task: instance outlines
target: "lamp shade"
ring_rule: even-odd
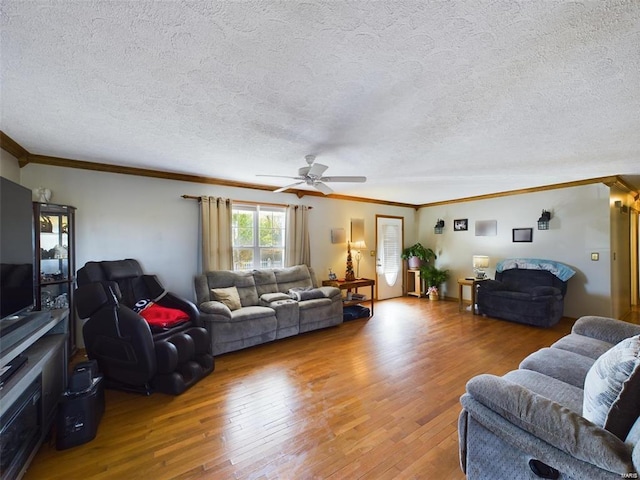
[[[361,240],[354,242],[352,245],[352,249],[357,250],[365,250],[367,247],[364,241],[365,240]]]
[[[474,255],[473,258],[473,268],[477,269],[481,269],[486,268],[489,266],[489,258],[488,256],[480,255]]]

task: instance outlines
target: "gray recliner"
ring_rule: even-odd
[[[485,374],[474,377],[467,383],[466,392],[460,399],[463,408],[459,418],[459,443],[461,467],[469,480],[534,479],[544,478],[569,480],[637,478],[640,471],[640,404],[637,400],[640,393],[640,362],[637,357],[640,352],[640,326],[604,317],[586,316],[576,321],[570,334],[560,339],[548,348],[543,348],[525,358],[517,369],[500,376]],[[600,399],[591,395],[600,385],[588,373],[597,362],[596,378],[602,375],[601,364],[611,365],[610,356],[602,364],[597,360],[627,342],[635,347],[635,359],[623,360],[622,365],[633,369],[630,376],[620,379],[620,370],[612,370],[609,377],[624,384],[613,406],[601,405],[607,413],[607,420],[602,424],[585,413],[585,397]],[[631,408],[622,408],[618,400],[629,395]]]

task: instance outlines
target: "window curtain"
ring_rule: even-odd
[[[202,234],[202,266],[203,272],[214,270],[231,270],[233,261],[232,238],[232,208],[230,199],[202,196],[200,199]]]
[[[308,219],[309,207],[301,205],[288,205],[286,213],[286,237],[285,250],[285,266],[291,266],[303,264],[310,266],[310,245],[308,227]]]

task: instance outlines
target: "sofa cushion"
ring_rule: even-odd
[[[286,293],[292,288],[297,287],[313,287],[310,273],[308,267],[305,265],[296,265],[296,266],[279,269],[275,269],[274,272],[278,287],[278,291]]]
[[[520,363],[519,368],[531,370],[535,371],[582,389],[584,385],[584,381],[587,373],[594,363],[593,359],[570,351],[557,348],[550,348],[546,347],[539,350],[529,355]]]
[[[534,393],[546,398],[578,414],[581,414],[583,401],[583,389],[567,384],[562,381],[538,372],[523,369],[508,372],[502,378],[519,385]]]
[[[610,343],[612,346],[627,338],[640,334],[640,325],[625,322],[607,317],[595,316],[583,316],[576,321],[572,328],[572,333],[601,340]]]
[[[588,372],[585,380],[583,414],[585,418],[602,427],[624,440],[640,413],[640,335],[623,340],[599,357]]]
[[[257,319],[262,318],[271,317],[275,319],[275,312],[273,308],[262,306],[248,306],[231,312],[232,316],[232,321],[243,321]]]
[[[232,311],[239,309],[241,306],[240,298],[236,286],[224,288],[217,288],[211,289],[212,299],[223,303]]]
[[[242,306],[259,305],[259,300],[254,279],[252,272],[218,270],[220,271],[212,271],[205,273],[210,295],[210,290],[216,288],[224,288],[234,286],[237,288],[240,300]],[[205,300],[201,300],[198,294],[198,300],[200,303]]]
[[[258,296],[260,297],[265,294],[278,292],[278,288],[275,275],[273,269],[267,269],[263,270],[253,270],[253,275]]]
[[[601,340],[572,333],[563,337],[551,345],[551,347],[566,350],[595,359],[599,358],[603,354],[611,348],[612,344]]]

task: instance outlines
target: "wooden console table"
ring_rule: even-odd
[[[352,290],[358,291],[358,288],[369,286],[371,289],[369,298],[362,300],[345,300],[343,303],[344,306],[357,305],[357,304],[370,303],[371,309],[371,317],[374,313],[374,292],[375,280],[362,278],[351,281],[347,281],[343,279],[339,280],[322,280],[322,286],[333,286],[348,292]]]

